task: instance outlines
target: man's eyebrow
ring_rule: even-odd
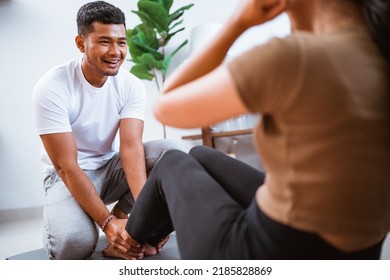
[[[100,39],[112,40],[114,37],[112,37],[103,35],[98,37]],[[125,37],[118,37],[118,40],[127,40],[127,38]]]

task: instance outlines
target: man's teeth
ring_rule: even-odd
[[[119,62],[119,59],[105,59],[106,62],[111,63],[115,63]]]

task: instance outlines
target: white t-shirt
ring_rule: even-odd
[[[120,149],[116,136],[118,131],[120,119],[127,118],[144,119],[146,100],[145,89],[141,81],[126,70],[121,68],[116,76],[110,76],[101,88],[93,87],[84,77],[81,67],[82,58],[78,58],[57,67],[49,71],[38,81],[33,90],[33,100],[36,119],[37,131],[39,135],[57,133],[72,132],[76,141],[78,152],[78,165],[85,170],[95,170],[103,166]],[[44,173],[54,168],[44,148],[41,148],[41,157],[44,167]]]

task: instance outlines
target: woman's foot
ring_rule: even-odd
[[[153,256],[157,254],[157,247],[155,247],[147,243],[144,246],[145,251],[144,252],[145,256]]]
[[[144,252],[145,256],[153,256],[160,252],[165,244],[167,243],[169,239],[169,235],[168,235],[157,244],[157,246],[153,246],[147,243],[144,246]]]

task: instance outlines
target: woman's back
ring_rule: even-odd
[[[251,110],[263,113],[262,121],[256,130],[256,142],[268,172],[265,186],[259,191],[258,202],[264,212],[277,220],[302,230],[334,234],[362,236],[371,235],[381,235],[390,227],[390,177],[387,173],[390,169],[390,92],[388,80],[388,67],[376,46],[364,30],[347,29],[328,35],[318,35],[298,33],[285,39],[276,39],[265,45],[259,47],[230,63],[229,67],[241,96],[245,103]]]

